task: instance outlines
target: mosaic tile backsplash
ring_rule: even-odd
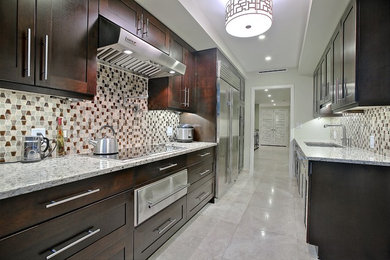
[[[376,107],[374,108],[370,108],[364,111],[364,113],[345,113],[342,117],[332,118],[331,120],[333,124],[344,124],[347,129],[347,137],[352,137],[352,146],[372,151],[379,154],[390,156],[390,130],[389,126],[390,118],[390,107]],[[375,148],[371,150],[369,140],[370,136],[375,136]],[[341,138],[342,134],[342,130],[337,128],[337,139]]]
[[[93,101],[72,102],[64,99],[44,95],[21,92],[16,92],[0,88],[0,161],[11,162],[19,160],[21,140],[23,136],[30,135],[31,128],[46,128],[46,138],[55,139],[57,131],[57,117],[63,117],[63,129],[66,134],[65,145],[68,154],[81,153],[90,153],[93,147],[87,143],[90,137],[91,139],[112,135],[109,129],[98,132],[103,125],[112,125],[116,131],[119,148],[135,148],[155,144],[165,143],[169,141],[166,132],[167,127],[171,126],[175,129],[179,123],[179,115],[170,111],[148,111],[147,105],[148,85],[146,79],[130,73],[99,64],[97,80],[97,93]]]

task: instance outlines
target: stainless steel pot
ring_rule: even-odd
[[[118,144],[116,138],[116,133],[112,126],[106,125],[105,125],[100,128],[100,131],[105,128],[109,128],[113,132],[114,138],[109,138],[106,136],[103,137],[95,140],[89,139],[89,143],[95,147],[94,152],[94,154],[99,155],[104,155],[117,154],[118,152]]]
[[[176,140],[179,142],[192,142],[193,140],[194,128],[192,125],[186,124],[182,124],[178,126],[176,130]]]

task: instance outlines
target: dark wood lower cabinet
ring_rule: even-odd
[[[186,210],[187,206],[186,199],[186,195],[163,210],[142,224],[135,228],[134,233],[134,259],[138,260],[142,259],[146,259],[152,254],[172,236],[180,227],[184,225],[187,219],[186,216]]]
[[[100,239],[111,233],[116,233],[116,237],[122,237],[127,234],[131,233],[133,221],[133,195],[132,191],[128,191],[85,207],[54,219],[32,227],[24,231],[0,240],[0,255],[2,259],[51,259],[65,259],[91,245]],[[132,237],[128,236],[129,240]]]
[[[187,218],[189,219],[192,217],[201,209],[213,198],[215,193],[214,190],[215,187],[214,176],[209,176],[202,179],[196,183],[191,185],[190,189],[189,188],[190,191],[188,195],[187,193]],[[191,189],[193,187],[195,189]]]
[[[84,260],[92,259],[117,260],[147,259],[187,222],[198,211],[214,197],[214,160],[215,148],[208,148],[202,150],[162,160],[144,165],[46,189],[6,199],[0,201],[0,259],[61,259]],[[146,185],[178,172],[188,169],[188,193],[138,226],[134,228],[134,188]]]
[[[390,260],[390,168],[381,166],[322,162],[311,162],[311,172],[309,179],[308,243],[319,246],[319,259],[324,260],[344,260],[348,259],[359,260]]]
[[[118,234],[115,232],[110,234],[91,245],[67,259],[71,260],[84,260],[88,259],[99,260],[133,260],[133,240],[132,231],[130,231],[123,237],[118,238]]]

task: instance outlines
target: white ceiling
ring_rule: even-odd
[[[340,19],[350,0],[312,0],[310,15],[308,18],[305,35],[304,39],[298,68],[300,73],[306,75],[312,75],[316,66],[320,59]]]
[[[257,90],[255,93],[255,103],[257,104],[266,105],[270,105],[274,104],[270,101],[274,99],[274,103],[278,106],[279,105],[289,105],[290,103],[290,89],[269,89],[268,92],[267,92],[263,90]],[[268,95],[272,95],[269,98]]]
[[[135,0],[196,49],[200,50],[217,47],[235,64],[242,73],[246,73],[263,70],[285,68],[299,68],[299,72],[308,75],[312,73],[339,19],[349,0],[274,0],[273,15],[273,24],[270,30],[265,33],[266,39],[260,41],[257,37],[247,38],[236,38],[227,34],[224,27],[224,7],[227,0]],[[269,55],[273,58],[268,63],[264,58]]]

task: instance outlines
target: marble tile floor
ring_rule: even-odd
[[[255,259],[262,260],[312,260],[317,258],[315,248],[305,243],[305,231],[303,220],[304,201],[299,197],[295,179],[290,178],[288,172],[288,148],[274,147],[262,147],[255,152],[255,171],[253,177],[246,173],[242,173],[237,181],[224,197],[215,204],[209,204],[198,213],[149,259],[168,260],[202,259],[219,260]]]

